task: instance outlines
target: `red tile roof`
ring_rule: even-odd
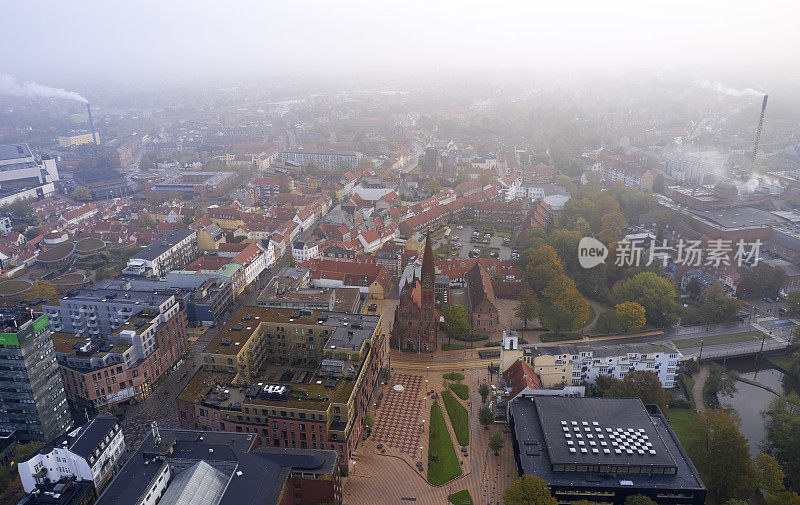
[[[518,360],[503,372],[503,378],[507,386],[511,388],[510,398],[512,399],[518,395],[521,391],[528,387],[532,389],[542,389],[541,379],[528,364],[522,360]]]

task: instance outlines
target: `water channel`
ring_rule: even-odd
[[[759,453],[761,445],[765,441],[766,432],[762,413],[776,396],[771,392],[753,385],[737,381],[737,393],[731,398],[725,397],[720,399],[721,405],[734,408],[739,414],[741,421],[740,427],[742,432],[748,439],[751,454],[755,455]],[[725,364],[728,368],[737,371],[741,376],[765,385],[776,391],[786,394],[793,391],[800,394],[800,383],[775,368],[763,357],[756,359],[752,357],[729,359]]]

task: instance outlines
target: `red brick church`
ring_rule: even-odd
[[[428,230],[423,256],[420,279],[415,279],[404,286],[399,305],[396,309],[393,326],[390,338],[390,346],[405,352],[434,352],[437,347],[437,331],[439,324],[439,315],[435,305],[435,278],[434,257],[430,235]]]

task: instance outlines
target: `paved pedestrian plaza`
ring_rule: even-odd
[[[373,435],[375,443],[379,443],[413,457],[418,453],[423,429],[420,417],[423,402],[422,397],[424,380],[421,376],[397,373],[392,376],[391,384],[403,386],[403,391],[396,391],[392,388],[388,388],[382,399],[382,403],[376,422],[376,427]]]

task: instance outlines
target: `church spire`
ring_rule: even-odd
[[[435,282],[434,254],[433,253],[430,232],[429,228],[426,235],[426,239],[421,270],[421,280],[424,284],[426,280],[430,280],[431,282]]]

